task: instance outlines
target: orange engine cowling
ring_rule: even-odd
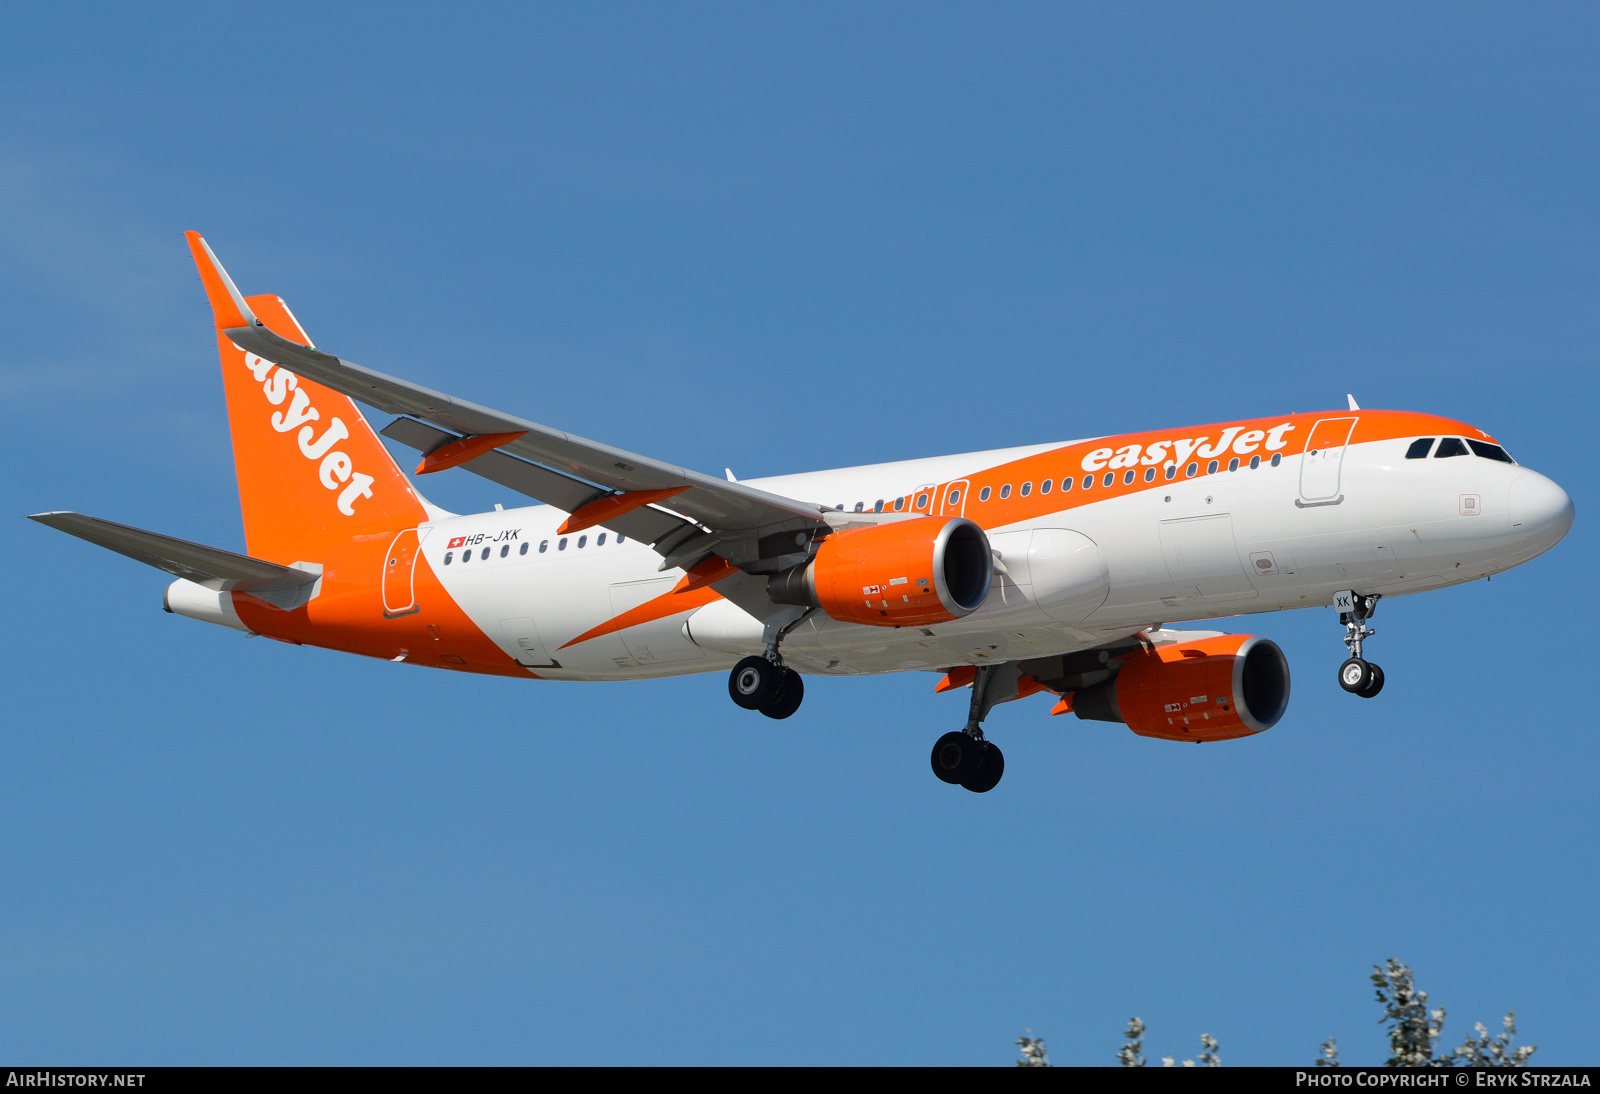
[[[1079,718],[1123,722],[1136,734],[1164,739],[1199,742],[1232,739],[1268,730],[1282,718],[1290,696],[1290,677],[1287,661],[1280,648],[1269,640],[1249,635],[1226,635],[1143,649],[1124,657],[1122,667],[1113,678],[1073,694],[1072,710]]]
[[[983,605],[992,581],[993,559],[987,537],[977,524],[961,518],[920,517],[838,532],[823,540],[812,560],[770,577],[767,590],[775,602],[818,607],[834,620],[877,626],[929,625],[964,617]]]

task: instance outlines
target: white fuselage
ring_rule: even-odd
[[[1552,547],[1571,525],[1572,504],[1556,484],[1528,468],[1477,457],[1406,459],[1406,439],[1351,444],[1333,471],[1337,501],[1305,502],[1311,474],[1327,474],[1294,454],[1261,466],[1155,483],[1155,488],[1097,499],[1091,488],[1070,508],[1006,525],[983,519],[986,505],[970,489],[952,510],[983,525],[1000,562],[986,605],[966,618],[928,627],[887,628],[841,623],[816,613],[784,640],[787,663],[807,673],[864,674],[1020,659],[1089,648],[1157,623],[1328,605],[1340,589],[1396,596],[1474,580],[1520,564]],[[684,572],[658,570],[662,558],[651,548],[597,528],[564,537],[555,532],[568,514],[540,505],[438,520],[421,527],[421,551],[451,596],[481,629],[537,676],[550,679],[613,680],[721,670],[762,647],[762,622],[723,599],[567,645],[604,622],[670,592]],[[1062,446],[1040,445],[754,480],[751,484],[784,496],[853,511]]]

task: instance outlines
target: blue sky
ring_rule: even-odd
[[[9,408],[0,760],[0,1058],[53,1063],[1006,1063],[1026,1027],[1063,1063],[1110,1063],[1127,1017],[1144,1017],[1153,1054],[1192,1055],[1210,1031],[1228,1063],[1309,1063],[1329,1035],[1357,1062],[1383,1058],[1369,966],[1398,955],[1449,1011],[1449,1037],[1513,1008],[1541,1063],[1594,1063],[1600,1019],[1592,650],[1595,366],[1600,270],[1600,16],[1579,5],[492,6],[232,5],[12,9],[0,34],[0,382]],[[1044,698],[999,707],[988,726],[1009,760],[1003,786],[981,798],[935,782],[926,752],[965,712],[925,674],[814,683],[801,714],[779,725],[733,708],[720,675],[624,685],[539,684],[455,676],[256,640],[161,613],[163,575],[20,519],[25,512],[69,508],[239,550],[242,537],[209,314],[180,232],[201,229],[246,291],[282,293],[320,345],[366,365],[687,466],[751,476],[1341,405],[1432,410],[1480,425],[1573,494],[1579,522],[1553,553],[1491,582],[1384,603],[1371,650],[1389,683],[1373,703],[1338,691],[1339,627],[1321,610],[1240,621],[1284,646],[1296,676],[1289,716],[1260,738],[1195,750],[1048,713]],[[428,487],[458,512],[517,500],[461,471]]]

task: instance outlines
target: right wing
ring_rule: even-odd
[[[221,331],[238,347],[385,412],[406,416],[382,430],[383,434],[427,453],[447,445],[493,434],[515,434],[460,466],[568,512],[601,502],[623,504],[628,493],[673,491],[669,505],[636,508],[600,523],[653,545],[663,556],[662,569],[691,565],[715,553],[751,573],[767,573],[805,559],[809,543],[828,529],[895,519],[886,514],[849,514],[672,465],[496,411],[348,362],[314,347],[298,345],[273,333],[253,313],[204,240],[193,231],[187,235]]]

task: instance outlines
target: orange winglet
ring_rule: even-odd
[[[589,528],[648,504],[664,500],[690,489],[689,486],[653,490],[634,491],[608,496],[581,506],[570,514],[557,530],[558,535],[573,533]]]
[[[218,329],[232,329],[251,326],[242,312],[238,293],[198,232],[189,231],[185,234],[200,275],[204,289],[214,312],[215,324]]]
[[[526,431],[510,432],[469,436],[447,443],[428,453],[415,469],[415,474],[421,475],[437,472],[460,465],[525,435]]]
[[[1069,692],[1060,699],[1050,712],[1052,716],[1062,715],[1072,711],[1075,692]]]
[[[687,593],[707,586],[739,572],[738,568],[719,556],[714,555],[689,570],[671,591],[674,594]]]
[[[969,665],[955,667],[950,670],[935,687],[935,692],[940,693],[957,688],[971,685],[975,679],[977,667]]]

